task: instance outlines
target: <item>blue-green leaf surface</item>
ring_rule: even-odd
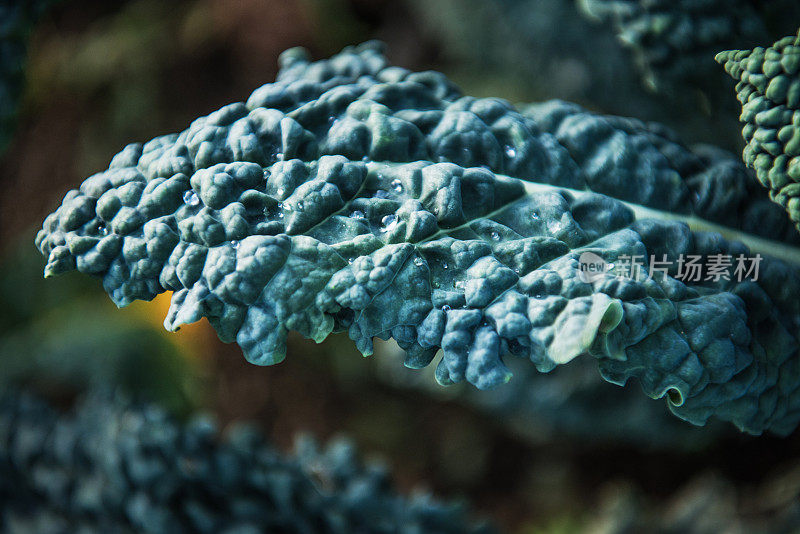
[[[698,425],[715,415],[749,432],[791,432],[800,418],[800,360],[798,353],[800,258],[797,234],[783,211],[748,181],[748,171],[729,154],[706,148],[690,151],[662,127],[628,119],[595,115],[569,103],[549,102],[518,110],[503,100],[467,98],[439,72],[416,73],[389,65],[379,45],[368,43],[314,63],[298,48],[282,54],[279,79],[256,90],[245,103],[234,103],[193,122],[186,131],[127,147],[114,157],[108,169],[86,179],[45,222],[36,244],[47,258],[46,276],[75,269],[100,276],[109,295],[120,306],[167,291],[174,291],[165,326],[169,329],[207,317],[224,341],[236,341],[252,363],[271,364],[283,360],[287,333],[292,330],[319,342],[334,331],[347,331],[363,354],[371,354],[373,337],[394,338],[407,353],[405,365],[416,368],[431,364],[440,348],[436,377],[443,385],[466,380],[484,389],[512,379],[504,358],[527,358],[543,373],[579,357],[596,357],[602,377],[619,385],[635,378],[650,397],[667,397],[675,414]],[[758,280],[685,282],[676,278],[679,255],[748,254],[764,254]],[[625,278],[606,273],[587,283],[580,275],[579,256],[590,251],[612,265],[627,256],[669,258],[673,263],[670,271]]]
[[[631,52],[646,85],[662,92],[685,90],[685,82],[696,84],[706,81],[713,72],[712,58],[719,50],[739,46],[750,46],[773,35],[783,33],[785,25],[794,25],[800,16],[800,7],[794,0],[576,0],[582,12],[590,18],[610,23],[619,43]]]
[[[299,438],[293,454],[280,453],[253,424],[234,423],[223,433],[212,418],[199,414],[184,424],[177,421],[157,405],[131,402],[123,397],[96,390],[85,396],[70,412],[60,413],[41,400],[28,394],[5,394],[0,397],[0,530],[10,533],[79,533],[162,534],[168,532],[217,533],[310,533],[331,534],[376,533],[489,534],[496,531],[490,524],[471,520],[463,503],[440,502],[422,490],[405,497],[397,491],[385,466],[362,462],[352,442],[339,438],[322,447],[309,437]]]
[[[800,230],[800,30],[796,35],[780,39],[768,48],[757,47],[752,50],[736,50],[721,52],[715,58],[736,81],[737,98],[743,106],[740,119],[744,124],[742,134],[747,144],[743,152],[744,161],[755,170],[759,181],[769,189],[771,198],[785,208]]]

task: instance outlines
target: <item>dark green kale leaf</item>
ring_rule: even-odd
[[[792,36],[781,39],[768,48],[758,47],[752,50],[727,51],[718,54],[716,59],[737,82],[736,89],[738,98],[742,105],[741,121],[745,124],[742,133],[747,144],[742,155],[747,165],[755,169],[759,182],[769,189],[771,198],[787,210],[792,220],[800,227],[800,31],[797,36]]]
[[[237,341],[251,363],[272,364],[284,359],[286,335],[291,329],[319,342],[335,331],[347,331],[362,353],[371,355],[373,337],[394,338],[407,353],[406,366],[425,367],[443,349],[435,375],[443,385],[466,380],[484,389],[512,378],[502,359],[514,355],[529,359],[543,373],[580,356],[595,356],[604,379],[620,385],[634,377],[652,398],[668,396],[672,412],[698,425],[715,415],[749,432],[790,432],[800,419],[800,360],[798,350],[800,251],[789,219],[759,190],[737,184],[748,173],[730,158],[706,151],[692,152],[661,127],[627,119],[597,116],[564,102],[543,103],[520,112],[503,100],[467,98],[439,72],[414,73],[388,64],[379,45],[368,43],[314,63],[298,48],[283,53],[277,81],[257,89],[245,103],[232,104],[194,122],[183,132],[128,146],[112,160],[109,169],[88,178],[45,222],[35,242],[47,259],[46,277],[74,269],[102,277],[108,295],[120,306],[167,291],[175,292],[165,325],[169,329],[207,317],[224,341]],[[764,254],[759,276],[738,281],[731,276],[688,281],[677,275],[681,256],[746,256]],[[609,271],[587,281],[581,271],[581,256],[589,252],[611,266],[630,258],[668,260],[670,269],[625,277]]]
[[[788,20],[790,24],[800,18],[800,6],[791,0],[577,0],[582,11],[591,18],[611,24],[619,42],[630,51],[647,87],[662,92],[666,89],[679,90],[680,85],[689,82],[695,85],[706,83],[713,78],[713,55],[721,49],[739,46],[750,46],[773,35],[781,35]]]
[[[294,455],[282,455],[253,427],[237,423],[221,436],[216,424],[209,417],[197,416],[185,424],[178,423],[158,406],[131,402],[117,395],[93,391],[69,413],[60,413],[33,396],[8,394],[0,398],[0,529],[10,533],[149,533],[182,532],[244,534],[267,532],[318,533],[489,533],[492,528],[467,519],[463,505],[440,502],[421,492],[407,497],[397,494],[383,465],[363,465],[353,444],[340,438],[320,449],[311,438],[299,438]]]

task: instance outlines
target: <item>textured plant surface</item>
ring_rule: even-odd
[[[585,16],[577,1],[551,0],[499,0],[492,2],[477,0],[442,0],[434,2],[407,0],[413,5],[421,26],[442,48],[440,61],[446,61],[448,75],[469,87],[471,92],[491,96],[500,96],[517,102],[540,101],[555,98],[576,102],[596,110],[657,121],[678,132],[683,139],[713,143],[729,150],[738,150],[740,141],[736,118],[738,105],[729,79],[713,61],[713,54],[727,48],[753,46],[759,42],[732,40],[725,46],[710,50],[695,79],[667,80],[663,91],[655,92],[642,81],[643,74],[635,63],[630,50],[619,43],[612,23],[599,23],[596,17]],[[773,36],[781,36],[795,28],[777,28]]]
[[[386,469],[378,465],[363,466],[350,442],[337,439],[320,450],[311,438],[299,439],[293,456],[281,455],[253,428],[238,423],[220,438],[215,424],[206,417],[196,417],[186,424],[179,424],[154,405],[132,403],[118,396],[94,392],[83,399],[73,411],[62,415],[37,398],[25,395],[6,395],[0,402],[0,524],[4,533],[138,532],[196,532],[248,534],[258,532],[339,532],[346,533],[491,532],[491,528],[467,521],[462,506],[435,502],[428,494],[417,493],[408,498],[400,496],[391,485]]]
[[[781,209],[743,183],[744,167],[713,151],[691,152],[660,127],[628,119],[593,115],[573,105],[553,101],[518,111],[502,100],[465,98],[443,75],[433,72],[414,73],[388,65],[379,47],[371,43],[344,51],[328,61],[310,62],[304,52],[293,48],[282,56],[278,81],[255,90],[246,103],[232,104],[196,121],[184,132],[128,146],[113,159],[109,169],[85,180],[45,222],[36,244],[47,258],[46,276],[75,269],[103,277],[104,288],[119,306],[174,290],[165,326],[172,330],[206,316],[224,341],[237,341],[250,361],[267,365],[284,359],[286,334],[292,329],[319,342],[333,331],[346,330],[364,355],[372,353],[372,337],[394,338],[407,353],[406,366],[425,367],[443,349],[435,376],[443,384],[466,380],[485,389],[512,377],[501,359],[511,354],[529,359],[543,372],[585,354],[596,357],[604,379],[621,384],[634,377],[651,397],[669,396],[672,410],[697,425],[715,415],[749,432],[793,430],[800,416],[800,362],[796,327],[800,317],[797,236]],[[683,282],[674,277],[678,255],[749,254],[741,239],[766,257],[757,280]],[[590,251],[612,264],[625,256],[672,258],[670,271],[622,279],[608,272],[590,283],[580,281],[578,257]]]
[[[583,11],[591,17],[611,23],[619,41],[632,52],[646,84],[652,88],[662,90],[666,87],[677,90],[676,83],[707,78],[713,66],[712,58],[718,50],[741,44],[745,46],[770,36],[768,19],[777,11],[782,20],[796,20],[800,15],[800,9],[793,1],[735,0],[577,0]]]
[[[752,50],[727,51],[717,55],[717,60],[737,82],[736,89],[738,98],[742,105],[741,121],[745,124],[742,132],[747,145],[744,151],[744,161],[755,170],[760,182],[769,189],[771,198],[785,208],[794,222],[800,227],[800,31],[797,36],[792,36],[781,39],[768,48],[758,47]]]

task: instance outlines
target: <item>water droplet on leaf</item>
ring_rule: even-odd
[[[359,210],[354,210],[356,211],[353,211],[350,217],[354,219],[356,219],[360,220],[365,218],[365,213]]]
[[[492,240],[496,241],[500,240],[500,235],[497,231],[493,231],[491,234],[491,236]]]
[[[451,309],[452,308],[448,305],[446,304],[441,307],[441,310],[446,313],[450,311]]]
[[[388,230],[389,228],[397,222],[397,216],[394,214],[391,214],[384,216],[381,221],[382,226],[384,231]]]
[[[398,179],[396,179],[391,182],[391,186],[394,191],[398,193],[400,193],[403,191],[403,187],[402,182]]]
[[[200,200],[196,193],[192,190],[187,190],[183,196],[183,200],[186,205],[192,206],[196,206],[200,204]]]
[[[516,157],[516,149],[511,145],[507,145],[504,147],[504,151],[507,157],[512,158]]]

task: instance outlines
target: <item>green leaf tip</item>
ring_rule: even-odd
[[[736,89],[738,99],[742,105],[740,119],[744,124],[742,134],[747,144],[743,153],[744,160],[748,166],[754,169],[761,184],[769,189],[770,197],[785,209],[800,230],[800,30],[797,35],[783,38],[767,48],[757,47],[752,50],[739,50],[722,52],[715,58],[737,82]]]
[[[287,333],[292,330],[319,342],[332,332],[346,331],[363,355],[372,354],[373,337],[397,340],[411,369],[428,366],[440,351],[435,378],[443,384],[467,381],[485,390],[512,378],[504,358],[525,357],[542,373],[580,357],[595,357],[603,378],[619,385],[636,378],[650,397],[681,396],[671,409],[679,416],[698,425],[715,415],[751,433],[792,431],[800,418],[800,361],[798,353],[800,258],[796,229],[732,154],[708,147],[688,148],[663,127],[630,119],[597,115],[569,103],[553,101],[517,109],[503,100],[468,98],[440,72],[414,72],[389,65],[378,45],[351,46],[331,59],[313,62],[301,51],[285,53],[276,82],[259,87],[245,103],[231,104],[193,122],[185,131],[125,147],[105,170],[86,179],[45,222],[36,244],[48,260],[47,273],[73,269],[101,277],[106,291],[120,305],[174,291],[165,326],[169,329],[207,317],[224,342],[237,341],[249,361],[269,365],[285,358]],[[685,280],[678,273],[680,257],[749,256],[763,254],[759,278]],[[585,253],[618,267],[627,258],[670,261],[669,269],[627,277],[605,270],[587,279],[581,259]]]

